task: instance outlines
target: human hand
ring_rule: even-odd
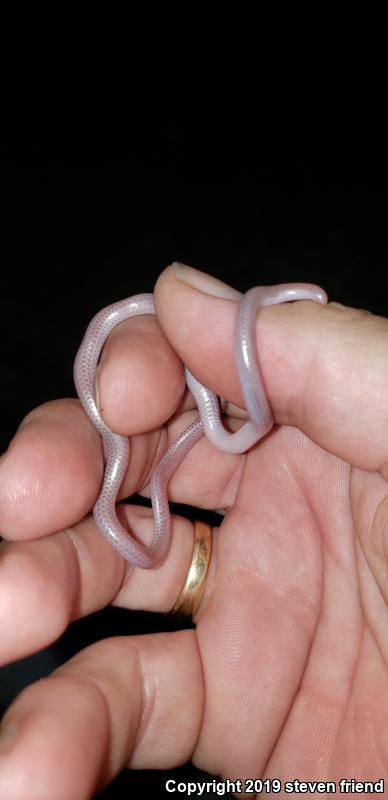
[[[0,777],[0,795],[10,800],[21,797],[58,798],[86,798],[124,766],[166,768],[191,760],[201,768],[231,778],[260,777],[326,779],[355,776],[360,780],[384,778],[385,686],[385,527],[388,466],[386,461],[388,321],[359,311],[305,302],[260,311],[257,326],[259,358],[278,428],[246,455],[232,456],[217,451],[204,439],[193,448],[169,484],[170,500],[208,508],[228,510],[219,532],[196,629],[160,635],[108,639],[87,648],[47,679],[26,688],[5,715]],[[156,571],[131,570],[96,531],[88,514],[97,494],[103,468],[101,443],[76,401],[66,400],[41,406],[27,417],[0,465],[0,529],[9,542],[2,545],[2,663],[21,657],[55,640],[71,620],[111,603],[166,612],[175,603],[190,563],[193,537],[191,522],[174,516],[172,549],[165,563]],[[227,409],[231,430],[240,425],[242,399],[233,364],[232,332],[235,303],[199,292],[178,280],[170,267],[160,277],[155,290],[158,319],[140,316],[121,325],[109,338],[100,372],[100,396],[104,417],[114,430],[132,436],[130,465],[121,494],[147,493],[147,476],[167,445],[196,416],[189,396],[185,396],[182,369],[177,353],[201,382],[232,402]],[[153,515],[147,508],[119,507],[139,538],[150,540]]]

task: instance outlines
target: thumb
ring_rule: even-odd
[[[330,304],[326,307],[308,300],[261,309],[257,316],[256,333],[259,360],[265,385],[276,423],[297,427],[322,447],[355,466],[370,470],[379,470],[388,479],[388,320],[361,310]],[[218,394],[243,407],[243,398],[235,366],[233,347],[233,327],[239,293],[230,287],[192,268],[174,264],[163,271],[155,286],[155,301],[159,321],[173,348],[199,381]]]

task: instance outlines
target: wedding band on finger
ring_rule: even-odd
[[[193,618],[198,610],[204,591],[211,557],[212,541],[212,530],[210,525],[201,521],[194,521],[194,527],[195,537],[193,554],[191,562],[185,582],[181,592],[175,604],[171,610],[171,613],[185,617]]]

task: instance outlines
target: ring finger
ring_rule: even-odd
[[[169,556],[161,566],[151,571],[133,568],[124,561],[96,530],[93,519],[89,517],[78,526],[43,539],[20,543],[3,543],[0,548],[1,581],[0,588],[0,607],[2,611],[2,634],[0,648],[0,664],[4,664],[30,654],[49,644],[62,634],[72,620],[94,612],[111,603],[133,609],[167,612],[172,608],[184,583],[192,555],[194,539],[193,524],[188,520],[173,514],[172,521],[172,541]],[[152,538],[153,518],[151,509],[137,506],[119,506],[123,521],[136,531],[139,538],[145,542]]]

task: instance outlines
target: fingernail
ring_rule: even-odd
[[[172,266],[174,270],[176,277],[185,283],[205,293],[219,298],[235,300],[239,300],[242,293],[214,277],[189,266],[177,262],[173,262]]]
[[[330,301],[329,305],[333,307],[341,309],[345,309],[346,307],[346,306],[342,304],[335,301]]]

